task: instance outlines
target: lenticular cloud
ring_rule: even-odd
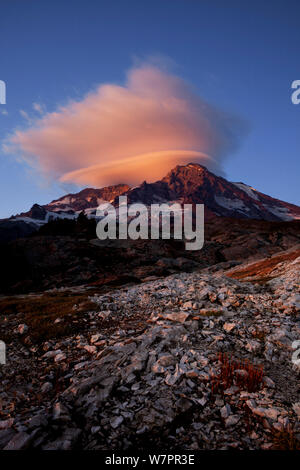
[[[102,186],[122,182],[132,184],[137,184],[144,180],[151,181],[157,180],[177,164],[185,164],[191,162],[201,163],[217,173],[221,173],[223,159],[235,149],[240,134],[241,126],[239,119],[215,108],[199,97],[185,81],[152,65],[144,65],[129,71],[125,85],[103,84],[80,101],[72,102],[53,113],[49,113],[38,119],[27,129],[17,131],[9,138],[5,148],[9,152],[16,152],[32,166],[39,169],[44,175],[56,177],[62,181],[86,185]]]

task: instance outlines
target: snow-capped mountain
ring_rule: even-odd
[[[241,182],[233,183],[212,173],[203,166],[195,163],[191,163],[187,165],[178,165],[167,174],[162,180],[152,183],[145,182],[134,188],[130,188],[126,183],[99,189],[87,188],[75,194],[69,194],[42,206],[35,204],[30,211],[11,217],[0,222],[0,228],[1,232],[13,227],[16,233],[22,232],[21,223],[23,228],[27,224],[26,235],[29,227],[31,232],[51,220],[59,218],[76,218],[82,210],[90,218],[95,217],[97,208],[101,202],[108,201],[117,207],[119,195],[126,195],[128,199],[128,204],[135,202],[141,202],[145,204],[168,202],[195,203],[204,203],[206,217],[230,217],[242,219],[254,219],[272,221],[287,221],[300,219],[300,207],[268,196]]]
[[[259,219],[273,221],[284,221],[300,219],[300,207],[278,200],[266,195],[243,183],[232,183],[221,177],[215,175],[209,171],[202,165],[192,163],[184,166],[180,165],[171,170],[161,181],[149,184],[145,182],[138,187],[134,188],[127,192],[128,202],[142,202],[147,205],[153,202],[173,201],[178,200],[184,203],[202,203],[205,205],[206,215],[210,215],[250,219]]]
[[[221,177],[215,175],[202,166],[197,164],[189,164],[185,166],[178,166],[169,173],[162,181],[167,183],[171,190],[172,190],[185,201],[196,203],[204,203],[207,210],[218,216],[225,216],[241,218],[261,219],[273,221],[278,220],[282,220],[286,221],[300,218],[300,207],[295,205],[284,202],[266,195],[243,183],[232,183]]]
[[[115,198],[131,189],[127,184],[118,184],[118,185],[106,187],[101,189],[87,188],[75,194],[69,194],[53,201],[44,207],[47,211],[54,212],[68,212],[72,213],[77,212],[84,211],[88,213],[91,209],[97,208],[103,201],[113,202]]]

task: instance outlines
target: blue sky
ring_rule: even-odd
[[[7,105],[0,105],[0,142],[17,128],[29,125],[19,111],[24,110],[29,116],[38,117],[38,112],[33,109],[33,103],[41,103],[47,111],[52,111],[69,100],[77,100],[103,82],[123,84],[127,70],[138,60],[159,56],[169,60],[175,73],[190,83],[204,99],[220,108],[238,115],[248,123],[249,130],[236,152],[223,163],[228,180],[245,182],[274,197],[300,205],[299,176],[300,172],[299,145],[300,106],[291,104],[291,82],[300,78],[300,33],[299,22],[300,4],[295,0],[252,1],[176,0],[112,0],[108,1],[80,0],[2,0],[0,7],[0,41],[1,55],[0,78],[7,83]],[[34,202],[46,203],[70,190],[76,190],[75,186],[52,182],[45,183],[23,162],[0,151],[0,168],[1,196],[0,218],[29,209]]]

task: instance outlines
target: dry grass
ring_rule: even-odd
[[[200,309],[199,313],[200,317],[208,317],[212,316],[217,317],[221,316],[225,313],[221,310],[217,309],[206,310],[208,309]]]
[[[234,270],[234,271],[227,273],[227,276],[241,281],[244,279],[254,277],[257,282],[261,283],[265,283],[276,277],[271,274],[278,264],[284,262],[293,261],[300,256],[300,250],[296,250],[291,252],[277,255],[251,264],[243,268]]]
[[[286,427],[282,427],[282,430],[278,431],[273,431],[273,450],[300,450],[300,442],[299,437],[297,437],[296,431],[293,429],[291,425],[287,425]]]
[[[225,353],[219,353],[219,360],[221,363],[219,374],[214,377],[211,384],[213,394],[220,392],[222,392],[233,385],[237,386],[242,390],[246,390],[250,392],[254,392],[260,389],[263,377],[263,370],[262,366],[256,366],[252,364],[247,360],[239,361],[230,359]],[[244,372],[240,374],[235,372],[239,370]]]
[[[33,342],[40,342],[70,334],[78,324],[83,313],[89,311],[97,310],[97,305],[89,300],[86,294],[65,293],[48,293],[41,296],[6,298],[0,300],[0,308],[1,316],[6,316],[20,314],[20,323],[25,323],[29,326],[30,337]],[[6,341],[10,340],[12,332],[6,332]],[[58,318],[63,321],[55,323]],[[73,308],[76,304],[76,309]]]

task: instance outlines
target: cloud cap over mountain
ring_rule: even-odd
[[[86,185],[96,185],[100,186],[122,182],[137,184],[144,180],[153,181],[163,176],[167,169],[177,164],[184,164],[193,161],[204,164],[214,172],[221,173],[223,159],[235,150],[245,124],[238,118],[214,107],[197,95],[190,85],[180,78],[167,72],[156,66],[144,64],[128,71],[126,85],[103,84],[80,101],[74,101],[52,113],[45,114],[24,130],[17,130],[8,140],[5,145],[6,151],[18,154],[32,166],[46,175],[65,181]]]

